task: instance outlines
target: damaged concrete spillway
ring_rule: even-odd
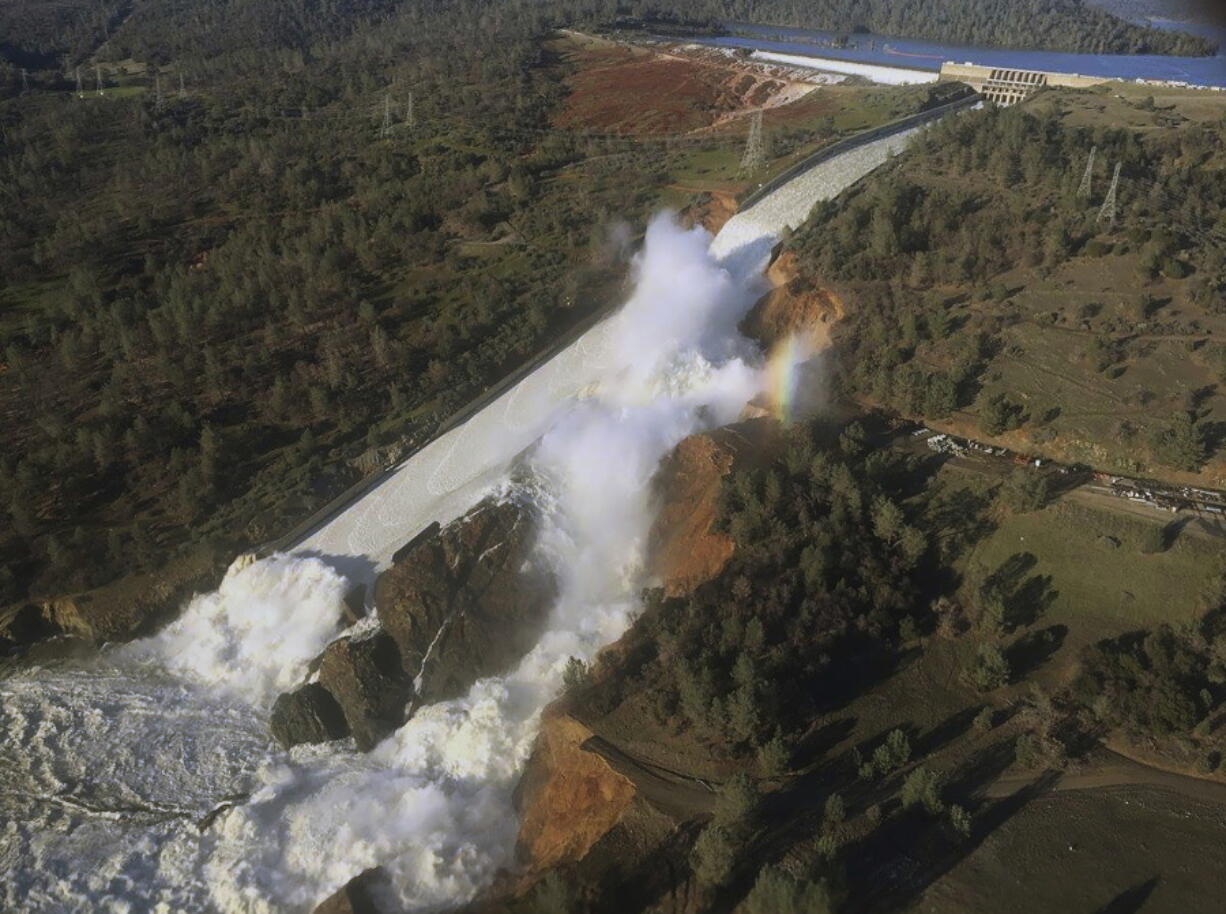
[[[471,897],[511,861],[516,825],[511,798],[545,704],[556,694],[568,657],[589,658],[631,624],[642,582],[640,549],[651,520],[647,485],[661,457],[686,435],[733,420],[762,387],[761,354],[736,332],[738,320],[763,290],[761,273],[782,228],[799,225],[815,201],[836,195],[903,148],[915,131],[910,128],[860,144],[801,173],[730,220],[713,242],[662,217],[652,222],[636,270],[636,289],[626,305],[472,417],[404,462],[388,478],[284,553],[232,570],[217,592],[194,598],[177,621],[155,637],[78,662],[24,669],[0,681],[0,858],[6,867],[0,909],[32,911],[160,910],[304,912],[356,875],[381,866],[399,910],[435,910]],[[447,523],[508,482],[508,470],[517,457],[525,467],[523,491],[543,515],[538,552],[559,580],[546,631],[514,670],[477,681],[464,696],[427,705],[367,754],[345,741],[280,751],[267,736],[272,698],[311,675],[308,662],[339,632],[348,578],[386,567],[397,549],[433,522]]]
[[[330,557],[364,556],[380,567],[388,564],[393,552],[432,522],[448,523],[474,504],[484,490],[501,478],[509,461],[539,438],[558,406],[570,399],[593,394],[610,364],[612,342],[618,335],[620,314],[596,325],[555,357],[457,428],[450,430],[402,463],[389,478],[299,542],[293,551]],[[785,227],[799,227],[816,201],[832,198],[902,150],[919,127],[880,138],[819,164],[733,217],[716,236],[710,249],[734,273],[760,272],[776,239]]]

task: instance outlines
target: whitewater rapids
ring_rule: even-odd
[[[218,592],[194,598],[178,621],[153,638],[101,654],[96,660],[33,668],[0,681],[0,870],[0,907],[7,911],[303,912],[374,864],[387,870],[399,904],[409,911],[436,910],[472,897],[511,859],[516,828],[511,795],[532,744],[540,711],[557,692],[568,657],[587,658],[624,632],[639,604],[644,544],[653,515],[648,483],[661,458],[686,435],[732,421],[762,388],[761,354],[736,332],[739,319],[765,287],[761,275],[779,230],[799,223],[815,201],[838,193],[905,145],[909,132],[868,144],[815,168],[730,221],[713,241],[700,229],[684,232],[667,215],[653,220],[636,265],[636,290],[624,308],[473,418],[402,466],[393,479],[312,534],[290,556],[276,556],[232,572]],[[340,631],[346,570],[381,568],[397,548],[431,521],[449,522],[481,499],[513,484],[535,498],[545,518],[538,548],[557,571],[561,587],[547,632],[514,671],[477,682],[465,697],[429,706],[365,756],[346,743],[281,751],[267,739],[267,713],[275,694],[301,680],[312,657]],[[238,802],[201,833],[195,821],[227,797]]]

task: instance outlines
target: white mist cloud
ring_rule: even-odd
[[[265,711],[280,692],[292,688],[303,679],[308,664],[338,632],[347,581],[320,559],[276,555],[229,572],[216,592],[193,597],[178,619],[157,635],[116,650],[112,660],[153,663],[239,697]]]
[[[761,388],[761,372],[739,356],[754,351],[737,336],[735,325],[761,289],[758,275],[732,276],[709,252],[710,237],[702,230],[682,231],[669,215],[653,220],[636,266],[636,291],[617,319],[615,353],[593,396],[563,407],[528,458],[545,521],[539,548],[557,570],[561,586],[548,631],[514,672],[477,682],[465,697],[427,707],[367,756],[296,749],[293,763],[264,773],[265,787],[246,805],[228,813],[208,847],[207,875],[214,903],[225,910],[260,910],[262,904],[302,911],[371,865],[386,868],[407,910],[426,910],[472,896],[510,859],[516,827],[511,795],[534,740],[540,710],[557,692],[569,656],[589,658],[624,631],[638,607],[644,545],[653,516],[649,483],[662,457],[690,432],[731,421]]]

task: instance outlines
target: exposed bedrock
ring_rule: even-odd
[[[352,735],[358,748],[366,752],[404,723],[416,705],[462,696],[477,679],[509,671],[534,645],[542,632],[556,593],[553,575],[541,566],[534,555],[537,525],[532,509],[518,501],[486,501],[444,528],[433,524],[396,553],[392,566],[375,581],[375,603],[380,628],[372,632],[340,638],[328,645],[311,666],[317,681],[280,697],[273,712],[274,735],[285,746]],[[360,605],[362,595],[352,595],[351,604]]]
[[[345,885],[315,907],[313,914],[381,914],[388,909],[386,905],[379,904],[380,896],[387,894],[385,873],[377,867],[365,871],[352,879]]]
[[[272,709],[270,721],[270,729],[274,738],[284,747],[307,743],[317,743],[342,738],[348,731],[344,715],[339,705],[327,689],[317,683],[308,683],[278,697]]]
[[[537,524],[530,508],[513,500],[497,502],[486,501],[457,521],[399,555],[395,563],[376,581],[375,604],[381,626],[397,643],[404,670],[417,677],[418,701],[428,703],[460,696],[478,679],[508,671],[537,643],[556,594],[554,577],[533,556]]]
[[[396,643],[387,633],[380,631],[368,637],[360,638],[344,637],[330,644],[321,656],[318,671],[318,683],[332,695],[342,711],[348,732],[354,737],[358,750],[367,751],[404,723],[406,708],[414,695],[412,679],[404,670]]]
[[[767,445],[775,425],[767,419],[755,419],[683,439],[663,461],[655,479],[660,505],[648,542],[648,569],[653,582],[664,588],[667,596],[682,596],[717,576],[733,555],[734,541],[718,524],[718,509],[724,479],[738,462],[750,459]]]
[[[801,273],[794,252],[784,250],[770,265],[766,275],[774,288],[757,302],[742,321],[740,328],[743,334],[759,343],[766,352],[790,336],[802,336],[816,352],[830,345],[833,327],[844,315],[844,303],[833,290],[821,287]]]
[[[202,551],[168,563],[157,571],[133,574],[89,591],[0,609],[0,654],[19,650],[49,638],[66,635],[96,645],[108,642],[123,642],[148,635],[170,620],[191,595],[216,588],[225,571],[219,555],[210,550]]]

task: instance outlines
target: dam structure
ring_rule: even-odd
[[[366,558],[376,572],[388,566],[395,551],[433,523],[445,524],[462,515],[503,478],[508,465],[540,436],[557,407],[569,399],[591,396],[608,363],[620,316],[616,312],[587,331],[557,355],[454,429],[450,429],[398,465],[386,479],[291,546],[291,552],[319,557],[350,573],[353,558]],[[827,159],[787,181],[731,218],[713,240],[711,250],[737,275],[764,270],[780,233],[803,223],[815,203],[835,197],[903,150],[922,126],[905,126]]]
[[[781,233],[802,223],[815,203],[841,193],[904,149],[922,127],[910,121],[822,159],[746,203],[712,240],[666,225],[661,250],[644,249],[643,277],[631,303],[599,324],[336,510],[289,549],[233,569],[216,592],[195,597],[169,627],[148,639],[0,679],[0,728],[26,737],[0,745],[0,812],[7,877],[0,885],[0,909],[86,913],[98,910],[305,911],[358,874],[378,864],[394,875],[405,911],[435,911],[470,898],[513,861],[516,785],[536,737],[540,711],[557,695],[568,658],[588,659],[632,624],[641,578],[620,573],[645,537],[646,508],[607,536],[626,504],[642,500],[658,461],[693,424],[734,421],[755,369],[738,358],[711,361],[694,340],[727,330],[711,303],[755,292]],[[389,565],[395,552],[433,523],[448,523],[503,486],[526,451],[548,471],[576,467],[590,485],[575,490],[558,481],[546,494],[587,512],[552,541],[573,588],[555,608],[548,629],[516,669],[478,681],[465,696],[424,706],[368,754],[344,740],[282,751],[269,737],[268,713],[277,695],[311,676],[310,661],[341,631],[347,587]],[[627,399],[617,380],[634,305],[640,319],[690,314],[679,344],[667,341]],[[586,540],[568,535],[590,519],[601,535]]]

